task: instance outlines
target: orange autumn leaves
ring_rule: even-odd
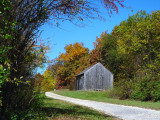
[[[96,64],[94,63],[100,62],[101,55],[101,51],[100,50],[102,46],[102,41],[103,43],[104,37],[107,35],[107,31],[104,32],[103,31],[99,39],[97,36],[96,40],[97,41],[93,43],[94,45],[95,50],[94,48],[90,53],[90,63],[92,64]]]
[[[89,62],[89,57],[88,59],[89,54],[87,53],[89,53],[89,49],[84,47],[84,45],[83,43],[79,43],[75,42],[77,43],[66,45],[65,48],[65,53],[60,54],[60,55],[57,60],[62,63],[61,67],[60,65],[57,71],[56,83],[57,88],[67,87],[74,84],[75,76],[75,75],[79,73],[81,69],[82,70],[86,68],[87,66],[88,68]]]
[[[64,49],[65,49],[66,52],[61,54],[59,57],[59,60],[65,62],[70,61],[74,61],[80,58],[89,52],[90,51],[86,48],[85,48],[83,43],[77,43],[77,42],[73,44],[66,45]]]

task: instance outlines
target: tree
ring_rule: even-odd
[[[134,68],[133,69],[138,72],[138,70],[144,67],[149,67],[152,69],[159,65],[159,56],[158,57],[159,51],[159,46],[158,48],[159,42],[159,27],[158,29],[159,23],[159,17],[160,12],[158,11],[154,12],[150,15],[148,14],[144,11],[141,11],[136,14],[137,15],[131,16],[129,17],[127,21],[123,21],[118,27],[117,25],[113,31],[114,36],[118,36],[118,44],[119,48],[118,49],[119,53],[125,55],[127,58],[128,56],[128,61],[132,64],[134,64]],[[150,66],[151,64],[155,66]]]
[[[103,65],[104,63],[105,67],[109,69],[114,75],[114,83],[118,81],[119,77],[117,76],[119,72],[120,74],[121,70],[119,66],[121,65],[121,61],[123,61],[123,59],[120,55],[119,53],[118,55],[117,44],[117,37],[112,34],[105,33],[102,37],[101,39],[103,39],[102,42],[101,48],[100,49],[101,59],[100,59]]]
[[[66,52],[61,54],[59,57],[59,61],[61,61],[63,63],[62,66],[60,66],[57,72],[57,86],[60,87],[68,86],[72,83],[73,83],[75,78],[76,72],[77,69],[81,67],[79,61],[88,54],[89,51],[88,48],[85,48],[82,42],[81,44],[79,43],[73,43],[75,44],[70,44],[65,46],[65,48]],[[83,64],[85,64],[84,62]]]
[[[65,49],[66,52],[61,54],[59,57],[60,61],[65,62],[72,62],[73,60],[73,62],[83,56],[89,52],[90,51],[86,48],[85,48],[83,43],[81,43],[81,44],[76,42],[76,44],[75,42],[72,46],[72,44],[66,45],[64,49]]]
[[[39,90],[40,92],[42,88],[42,82],[44,78],[44,76],[39,73],[35,75],[35,81],[34,85],[35,89]]]
[[[123,71],[119,73],[121,74],[119,79],[125,79],[123,85],[124,85],[128,82],[126,81],[131,81],[133,85],[134,82],[136,86],[137,87],[130,86],[130,88],[128,88],[128,91],[132,91],[129,96],[128,92],[126,95],[127,97],[131,97],[131,94],[133,91],[134,97],[143,100],[159,100],[160,96],[158,96],[159,92],[158,87],[159,80],[160,62],[160,55],[159,57],[160,50],[159,48],[160,40],[159,36],[160,32],[159,25],[160,27],[160,11],[156,11],[151,13],[152,14],[148,14],[144,11],[141,11],[136,14],[132,16],[130,16],[127,20],[120,23],[120,25],[115,27],[113,31],[113,35],[117,37],[118,37],[117,45],[118,47],[117,49],[119,54],[124,58],[122,64],[121,62],[120,69]]]
[[[55,87],[55,77],[50,69],[47,69],[44,73],[44,75],[43,73],[44,79],[42,81],[41,85],[41,89],[42,91],[46,91],[53,90]]]
[[[90,63],[93,64],[94,64],[101,61],[100,58],[101,60],[101,54],[100,50],[102,46],[103,38],[106,34],[107,32],[107,30],[104,34],[103,31],[99,39],[97,36],[96,40],[97,41],[92,44],[94,44],[94,48],[90,53]]]
[[[90,66],[91,66],[90,62],[90,58],[89,54],[86,54],[86,55],[82,57],[77,61],[76,60],[76,65],[77,63],[78,67],[75,72],[75,75],[79,74],[81,72]]]
[[[41,26],[46,22],[51,19],[62,20],[68,20],[72,22],[82,21],[87,18],[94,18],[99,16],[98,10],[92,3],[92,1],[76,0],[2,0],[0,3],[0,27],[1,25],[0,32],[0,50],[5,50],[0,53],[2,57],[2,54],[4,59],[0,59],[0,76],[1,82],[5,83],[10,82],[10,84],[19,84],[22,82],[24,85],[28,80],[32,80],[33,74],[33,70],[37,67],[41,65],[41,63],[45,62],[45,58],[44,54],[48,48],[44,46],[36,46],[36,42],[40,33],[38,29]],[[122,0],[102,0],[102,2],[111,14],[110,10],[114,10],[118,12],[117,4],[122,6]],[[8,114],[10,110],[6,107],[10,104],[2,100],[3,111],[2,116],[4,112],[8,112]],[[12,91],[11,87],[16,87],[12,85],[7,89]],[[5,90],[2,89],[3,95],[5,95]],[[17,87],[21,91],[23,87]],[[15,92],[15,96],[20,94]],[[14,108],[14,105],[10,108]],[[23,110],[18,109],[21,111]],[[23,108],[29,108],[28,107]]]

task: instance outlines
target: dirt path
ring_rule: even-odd
[[[59,95],[50,92],[46,92],[45,95],[48,97],[65,101],[79,105],[85,106],[99,111],[104,113],[108,115],[111,115],[124,120],[160,120],[160,111],[148,109],[141,108],[137,107],[133,107],[129,106],[119,105],[107,103],[99,102],[88,100],[84,100],[72,98]]]

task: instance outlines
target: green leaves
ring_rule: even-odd
[[[11,38],[11,35],[7,34],[5,35],[5,39],[7,39]]]
[[[44,77],[41,83],[41,90],[44,91],[49,91],[54,89],[55,87],[55,78],[53,77],[55,77],[52,72],[51,69],[48,69],[44,72],[43,77]]]
[[[131,16],[126,20],[121,22],[119,26],[115,26],[111,35],[107,35],[107,33],[103,38],[102,36],[103,41],[101,49],[101,56],[102,54],[101,60],[103,64],[113,72],[114,76],[115,83],[116,83],[118,87],[121,87],[121,93],[125,93],[120,95],[122,98],[133,97],[134,99],[147,100],[156,100],[154,101],[160,100],[160,97],[159,90],[156,89],[159,87],[159,83],[160,67],[160,55],[159,57],[160,51],[160,36],[159,38],[160,32],[160,11],[156,11],[149,14],[144,11],[141,11],[136,14],[132,16]],[[131,85],[127,83],[135,84],[135,86]]]

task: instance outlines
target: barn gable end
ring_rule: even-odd
[[[90,67],[89,67],[80,73],[76,76],[75,85],[76,90],[107,90],[113,88],[113,74],[100,63],[98,63],[94,65]]]

